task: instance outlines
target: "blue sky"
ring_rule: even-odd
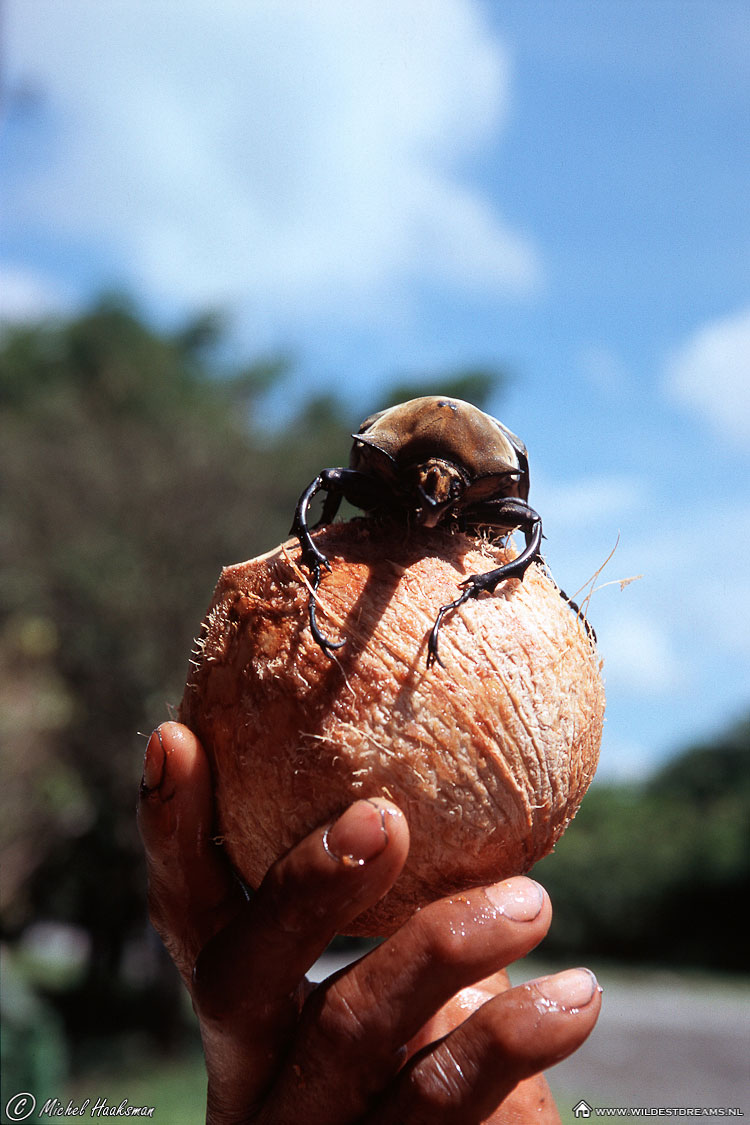
[[[748,711],[750,641],[750,226],[747,202],[750,111],[750,3],[731,0],[315,0],[6,0],[6,95],[2,131],[2,312],[7,321],[76,309],[102,288],[125,288],[164,324],[201,307],[224,308],[231,316],[233,346],[243,356],[280,349],[298,356],[294,379],[304,392],[334,389],[367,414],[392,379],[483,363],[509,371],[511,384],[491,409],[529,445],[533,503],[544,519],[549,566],[569,593],[586,585],[618,543],[589,606],[603,652],[609,704],[601,776],[637,776],[694,738],[705,737]],[[621,590],[617,580],[643,575]]]

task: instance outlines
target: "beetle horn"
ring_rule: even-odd
[[[422,525],[428,527],[434,527],[439,521],[441,515],[446,506],[444,502],[439,501],[425,492],[420,485],[419,490],[420,498],[423,502],[417,510],[418,521]]]
[[[444,511],[457,501],[464,490],[465,482],[459,470],[454,466],[437,459],[433,459],[417,467],[416,491],[421,502],[416,512],[419,523],[427,527],[434,527],[440,520]]]

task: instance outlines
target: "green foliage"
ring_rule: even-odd
[[[193,639],[222,565],[255,555],[286,537],[300,487],[331,457],[323,448],[333,435],[350,432],[331,402],[324,413],[314,404],[284,432],[270,439],[262,424],[263,394],[284,376],[284,363],[275,359],[217,377],[218,324],[211,318],[200,318],[172,336],[153,331],[125,303],[108,299],[77,320],[8,331],[0,344],[0,580],[0,718],[5,782],[0,797],[0,847],[3,877],[3,931],[11,938],[37,917],[83,925],[91,937],[91,958],[79,1008],[95,1033],[98,1021],[123,1010],[121,972],[133,943],[143,940],[145,887],[133,812],[139,772],[139,731],[148,732],[179,702]]]
[[[65,1090],[65,1101],[72,1099],[74,1105],[81,1105],[95,1092],[96,1098],[106,1098],[109,1107],[119,1106],[124,1099],[131,1106],[155,1107],[153,1120],[160,1125],[204,1125],[207,1082],[202,1052],[194,1050],[177,1059],[156,1061],[152,1058],[136,1057],[118,1060],[118,1065],[88,1070]]]
[[[347,417],[337,399],[325,393],[303,401],[283,429],[268,428],[265,396],[287,376],[285,359],[269,357],[231,371],[221,362],[222,322],[216,314],[199,315],[173,333],[157,332],[122,298],[108,297],[74,320],[6,329],[0,342],[0,692],[4,782],[0,797],[0,855],[3,880],[2,933],[13,941],[36,919],[72,924],[87,933],[90,948],[86,970],[76,986],[51,996],[74,1038],[140,1022],[168,1023],[169,991],[158,968],[133,991],[126,966],[144,955],[146,938],[143,863],[133,815],[144,735],[179,703],[192,642],[222,565],[261,553],[286,537],[300,489],[324,466],[347,463],[356,417]],[[425,389],[482,399],[494,384],[490,375],[467,371]]]
[[[21,1091],[61,1089],[65,1073],[65,1045],[62,1026],[51,1007],[43,1002],[30,988],[17,968],[10,953],[4,949],[2,957],[2,972],[3,986],[0,992],[0,1015],[2,1019],[2,1035],[0,1039],[0,1063],[5,1095]]]
[[[738,723],[724,734],[718,743],[692,747],[662,768],[651,780],[648,787],[651,794],[686,801],[693,805],[709,808],[730,796],[732,800],[750,801],[750,718]]]
[[[595,785],[585,799],[576,820],[555,851],[535,868],[535,874],[547,887],[556,905],[555,919],[546,949],[566,956],[571,953],[675,965],[686,964],[740,971],[746,970],[746,940],[739,920],[750,886],[750,725],[746,720],[709,745],[688,749],[641,786]]]

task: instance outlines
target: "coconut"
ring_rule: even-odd
[[[296,540],[222,572],[196,646],[179,717],[200,737],[213,767],[219,836],[233,865],[249,886],[256,887],[271,864],[315,827],[335,819],[354,799],[383,796],[397,803],[408,819],[412,844],[404,870],[384,900],[355,919],[350,934],[387,934],[423,905],[443,895],[524,872],[551,850],[578,808],[596,769],[605,713],[600,662],[591,635],[541,564],[531,564],[522,580],[510,579],[445,616],[439,635],[440,663],[427,667],[427,639],[439,608],[456,598],[462,578],[493,569],[514,557],[514,548],[442,528],[417,530],[360,519],[316,531],[315,542],[331,561],[317,592],[319,626],[330,639],[345,642],[332,661],[312,638],[308,617],[309,581]]]

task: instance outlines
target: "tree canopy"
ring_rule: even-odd
[[[619,960],[697,966],[746,972],[746,936],[739,916],[750,890],[750,719],[743,719],[710,742],[689,747],[641,784],[593,784],[576,818],[553,855],[539,863],[534,873],[548,889],[555,904],[555,917],[546,949],[562,957],[573,953]]]

